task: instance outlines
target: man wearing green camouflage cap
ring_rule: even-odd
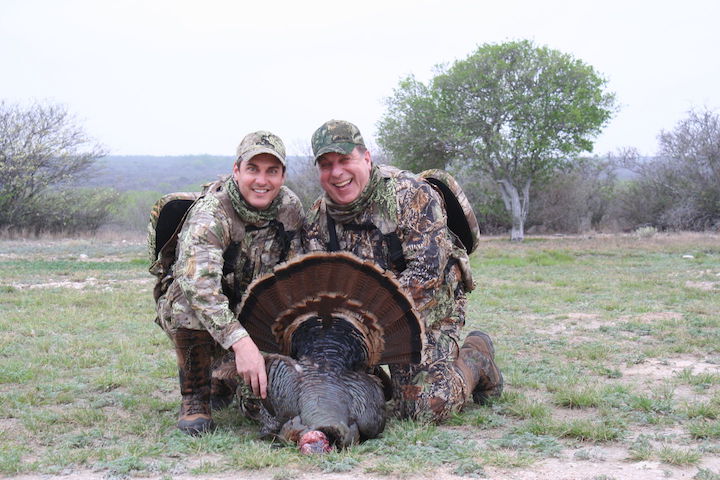
[[[296,195],[283,185],[286,171],[285,147],[280,138],[268,131],[258,131],[247,135],[238,146],[236,159],[231,176],[204,186],[203,192],[188,211],[177,238],[176,256],[171,259],[158,258],[151,271],[160,277],[170,279],[164,285],[165,291],[157,299],[157,322],[174,341],[178,361],[182,402],[178,425],[181,430],[193,435],[205,432],[214,427],[211,415],[211,400],[218,405],[229,402],[234,394],[234,389],[211,377],[211,362],[228,350],[233,352],[238,374],[257,396],[266,398],[267,378],[263,356],[236,316],[235,310],[247,285],[255,278],[269,272],[291,252],[298,250],[299,238],[294,238],[294,233],[301,227],[303,216],[302,206]],[[171,270],[162,266],[172,264]]]
[[[349,121],[330,120],[315,130],[311,141],[323,194],[311,207],[303,227],[302,244],[305,251],[348,251],[395,273],[401,285],[412,297],[426,328],[425,348],[421,365],[390,365],[395,410],[401,417],[426,418],[439,422],[453,412],[459,411],[470,395],[478,403],[501,395],[503,383],[502,376],[494,361],[494,348],[489,336],[481,332],[470,332],[460,348],[460,331],[465,322],[466,295],[474,286],[469,265],[468,254],[455,234],[448,229],[445,209],[440,196],[428,182],[410,172],[385,165],[375,165],[358,128]]]

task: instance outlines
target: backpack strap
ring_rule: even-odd
[[[406,269],[406,262],[402,248],[402,244],[398,236],[394,231],[383,235],[383,239],[389,255],[390,262],[394,269],[399,273]],[[334,252],[340,250],[336,229],[336,221],[327,213],[327,222],[329,241],[327,246],[328,252]],[[348,223],[343,225],[346,230],[357,231],[370,231],[377,230],[383,233],[375,224],[371,223],[358,224],[356,223]]]
[[[329,253],[330,252],[335,252],[339,251],[339,244],[337,236],[336,227],[336,223],[334,219],[326,211],[326,215],[328,231],[329,240],[326,246]]]
[[[389,252],[390,261],[398,272],[403,272],[406,268],[406,262],[402,248],[402,244],[398,236],[394,231],[383,236]]]
[[[292,240],[294,237],[296,232],[292,230],[286,231],[283,223],[276,219],[272,219],[269,223],[268,227],[273,227],[277,230],[277,235],[281,245],[281,248],[279,258],[279,262],[284,262],[287,258],[290,248]]]

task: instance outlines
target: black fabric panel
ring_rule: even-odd
[[[433,178],[424,179],[440,190],[444,199],[448,219],[447,223],[449,228],[459,238],[466,250],[470,253],[473,245],[473,238],[471,229],[468,223],[463,210],[455,195],[445,183]]]
[[[155,253],[156,257],[162,248],[167,242],[171,238],[186,212],[194,202],[196,200],[184,199],[177,199],[169,202],[163,207],[159,215],[155,231],[156,238],[155,247]]]

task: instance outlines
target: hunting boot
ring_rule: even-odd
[[[175,335],[176,352],[179,370],[180,390],[182,397],[181,407],[177,426],[182,431],[190,435],[198,435],[214,429],[210,408],[211,374],[211,364],[214,341],[209,332],[202,330],[194,330],[179,328]]]
[[[480,404],[485,404],[491,399],[497,398],[501,395],[503,388],[503,376],[494,361],[494,347],[489,335],[479,331],[474,331],[468,334],[456,360],[455,365],[465,381],[466,386],[468,390],[472,389],[473,402]]]

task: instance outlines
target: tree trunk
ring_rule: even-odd
[[[522,197],[516,187],[507,179],[503,179],[498,181],[500,185],[500,190],[506,209],[511,215],[512,220],[511,241],[522,241],[524,238],[524,224],[527,218],[529,202],[529,191],[531,181],[528,179],[523,186],[522,191]]]

